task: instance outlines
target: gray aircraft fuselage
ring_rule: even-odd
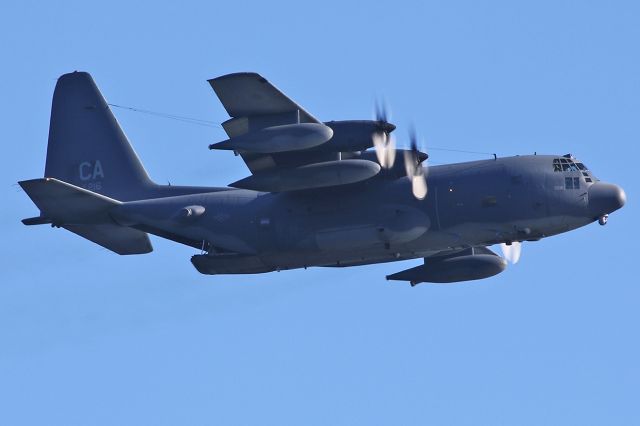
[[[193,241],[202,241],[216,257],[231,259],[224,252],[243,253],[243,264],[258,272],[314,266],[345,266],[424,257],[446,251],[513,241],[533,241],[584,226],[621,207],[626,199],[621,187],[597,181],[589,171],[554,171],[553,160],[560,161],[561,156],[529,155],[428,167],[428,197],[419,201],[412,196],[409,178],[381,174],[375,178],[347,187],[330,188],[311,192],[267,193],[234,189],[215,192],[129,202],[117,208],[113,216],[124,224],[148,231],[163,230]],[[203,207],[204,215],[182,215],[191,206]],[[226,273],[234,273],[232,266]]]

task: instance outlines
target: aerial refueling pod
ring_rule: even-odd
[[[330,140],[333,135],[333,130],[328,126],[318,123],[296,123],[294,124],[289,124],[267,127],[231,138],[224,141],[209,145],[209,149],[214,149],[240,151],[265,154],[272,153],[295,151],[312,148],[323,144]]]
[[[412,286],[423,282],[440,283],[450,283],[464,281],[483,279],[496,275],[506,269],[507,261],[483,246],[478,248],[471,248],[452,255],[438,256],[425,259],[425,264],[387,276],[387,280],[392,280],[409,281]]]

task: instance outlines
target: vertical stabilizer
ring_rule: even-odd
[[[123,201],[139,198],[154,186],[137,156],[91,76],[84,72],[74,72],[60,76],[56,85],[53,98],[45,172],[45,177],[52,177],[95,192]]]

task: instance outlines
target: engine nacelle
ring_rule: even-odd
[[[377,121],[369,120],[346,120],[342,121],[331,121],[323,123],[333,130],[333,136],[328,142],[313,149],[324,152],[347,152],[362,151],[372,147],[373,143],[372,137],[375,132],[385,131],[390,132],[394,130],[395,126],[389,123],[381,123]]]
[[[387,276],[387,280],[394,280],[409,281],[412,286],[423,282],[438,283],[449,283],[483,279],[496,275],[506,269],[507,264],[506,260],[492,252],[490,249],[484,248],[472,248],[456,254],[447,256],[441,256],[425,259],[425,264]]]
[[[344,185],[368,179],[376,175],[380,170],[378,163],[366,160],[352,159],[348,160],[321,162],[283,170],[270,171],[259,173],[229,184],[233,187],[258,191],[271,192],[281,192]]]
[[[371,120],[355,120],[333,121],[322,123],[302,123],[293,121],[295,117],[285,114],[274,114],[269,115],[234,118],[222,124],[231,138],[224,141],[209,145],[209,149],[243,151],[255,153],[272,154],[295,151],[308,150],[325,153],[352,152],[363,151],[373,146],[373,134],[377,132],[391,132],[396,128],[393,124]]]

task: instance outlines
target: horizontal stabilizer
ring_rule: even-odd
[[[53,224],[79,224],[111,222],[107,212],[111,207],[121,204],[120,202],[107,197],[59,180],[54,178],[42,178],[18,182],[27,194],[41,211],[41,216],[52,220]]]
[[[92,225],[63,225],[62,227],[107,249],[121,255],[143,254],[152,252],[153,248],[146,233],[132,228],[125,227],[115,224],[96,224]]]
[[[41,216],[22,220],[27,225],[50,223],[63,228],[119,254],[141,254],[151,252],[153,249],[146,233],[138,230],[118,225],[109,215],[109,211],[114,207],[123,204],[118,201],[62,181],[52,178],[43,178],[18,182],[41,211]]]
[[[35,216],[37,217],[26,218],[22,220],[22,224],[29,226],[35,225],[50,224],[52,223],[51,219],[41,216]]]

